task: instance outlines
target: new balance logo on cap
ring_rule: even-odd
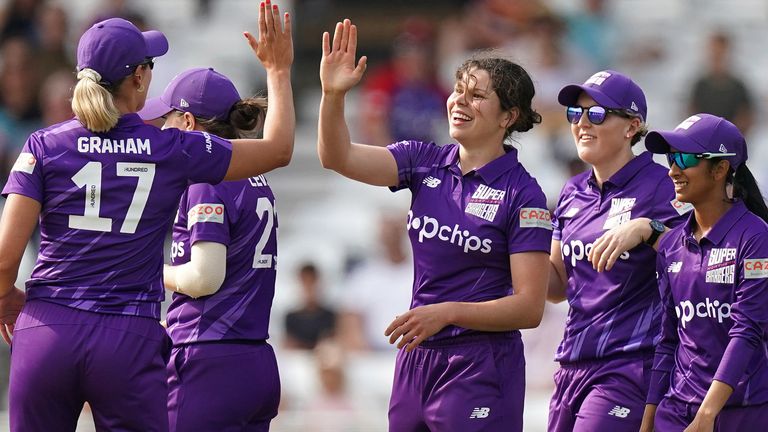
[[[589,78],[585,83],[586,84],[602,85],[605,80],[611,76],[610,72],[605,71],[601,71],[596,73]]]
[[[472,411],[472,412],[469,418],[472,419],[488,418],[490,412],[490,408],[488,407],[475,407]]]
[[[683,129],[687,130],[694,124],[700,120],[701,120],[701,117],[694,115],[688,118],[679,124],[676,128],[677,129]]]
[[[179,103],[180,107],[184,108],[188,108],[189,106],[188,102],[184,99],[182,98]]]
[[[618,406],[614,406],[609,412],[608,415],[610,415],[621,418],[626,418],[629,414],[631,410],[629,408],[623,407],[616,405]]]

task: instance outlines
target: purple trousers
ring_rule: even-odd
[[[170,340],[158,321],[150,318],[88,312],[39,300],[32,300],[26,304],[16,323],[12,345],[9,393],[10,425],[13,432],[29,432],[74,431],[85,401],[91,405],[96,429],[100,431],[168,431],[165,365],[170,346]]]
[[[509,334],[486,334],[461,336],[441,341],[423,343],[409,354],[402,349],[397,356],[394,381],[389,410],[389,431],[394,432],[469,432],[476,431],[521,432],[523,423],[523,407],[525,387],[525,363],[522,344],[519,333]]]
[[[640,429],[649,382],[649,373],[653,355],[637,353],[612,359],[587,361],[570,364],[563,364],[555,374],[555,390],[550,403],[550,410],[548,432],[608,431],[615,432],[635,432]]]
[[[251,344],[217,342],[185,345],[174,347],[167,369],[169,390],[168,409],[170,428],[174,432],[197,431],[240,431],[267,432],[271,421],[277,414],[280,397],[280,382],[276,358],[272,347],[265,342]]]
[[[750,431],[763,431],[768,430],[768,403],[758,405],[725,407],[715,419],[714,432]],[[682,432],[693,420],[699,408],[699,404],[690,404],[669,398],[664,398],[657,408],[654,424],[655,430],[661,432]]]

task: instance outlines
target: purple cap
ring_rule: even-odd
[[[138,114],[144,120],[151,120],[159,118],[173,110],[191,113],[197,117],[209,119],[227,120],[232,107],[241,99],[233,83],[226,77],[212,68],[194,68],[181,73],[172,79],[160,97],[147,100],[144,107]]]
[[[692,116],[682,122],[672,131],[651,131],[645,138],[645,146],[650,152],[662,154],[669,153],[670,148],[686,153],[723,153],[732,155],[722,157],[730,162],[731,166],[735,169],[748,159],[747,148],[744,136],[734,124],[723,118],[709,114],[701,113]]]
[[[116,83],[131,73],[133,67],[145,62],[147,58],[158,57],[168,52],[168,42],[163,33],[156,31],[141,32],[133,23],[121,18],[111,18],[95,24],[84,33],[80,39],[77,52],[78,71],[87,68],[92,69],[100,74],[103,80],[111,84]]]
[[[627,76],[613,70],[604,70],[594,74],[581,85],[572,84],[562,88],[558,96],[559,104],[566,106],[575,106],[581,93],[585,92],[599,104],[607,108],[622,109],[637,113],[647,123],[647,105],[645,96],[641,88]]]

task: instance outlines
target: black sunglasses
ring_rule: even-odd
[[[595,125],[601,125],[606,119],[608,114],[613,114],[625,118],[632,118],[636,116],[629,113],[622,109],[607,108],[599,105],[595,105],[585,109],[586,108],[579,106],[570,106],[566,108],[566,116],[568,121],[573,124],[577,125],[586,109],[588,120]]]

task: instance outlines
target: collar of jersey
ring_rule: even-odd
[[[625,186],[628,182],[644,169],[649,164],[653,163],[652,154],[646,151],[636,156],[610,177],[606,182],[620,188]],[[587,179],[590,186],[597,187],[597,182],[593,171],[591,171]]]
[[[517,150],[511,146],[504,146],[506,154],[492,161],[475,171],[486,183],[491,183],[504,173],[513,169],[518,165]],[[453,144],[453,148],[446,153],[441,166],[443,168],[450,167],[456,170],[460,174],[458,155],[459,155],[459,145]]]
[[[712,229],[701,240],[706,239],[714,245],[721,243],[725,236],[739,221],[748,211],[743,201],[737,200],[729,210],[717,221]],[[688,219],[683,228],[685,234],[684,239],[693,239],[693,233],[691,228],[694,224],[695,211],[690,211]]]

